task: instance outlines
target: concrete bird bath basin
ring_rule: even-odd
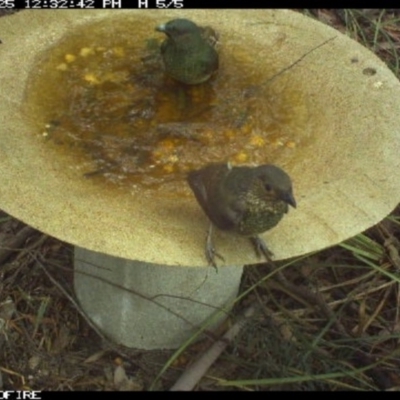
[[[204,244],[208,222],[184,181],[187,170],[211,161],[230,161],[234,163],[274,163],[284,168],[292,177],[298,208],[290,212],[277,227],[263,235],[277,260],[317,251],[336,244],[364,230],[383,219],[399,203],[400,84],[384,63],[363,47],[335,30],[294,12],[267,10],[119,11],[111,10],[26,11],[0,19],[0,62],[2,73],[0,77],[0,208],[26,223],[75,246],[75,290],[82,307],[109,337],[127,346],[145,348],[171,348],[179,346],[205,319],[236,296],[243,264],[261,262],[246,239],[219,232],[215,237],[216,248],[223,256],[218,273],[206,266]],[[220,69],[215,79],[196,92],[181,92],[163,77],[155,64],[146,62],[146,38],[163,39],[153,30],[156,25],[177,17],[189,18],[201,25],[210,25],[220,33]],[[155,101],[156,112],[141,129],[132,115],[108,114],[115,104],[140,104],[139,91]],[[131,135],[139,131],[146,142],[147,159],[141,165],[137,153],[132,153]],[[197,136],[193,143],[181,129],[183,115],[189,115]],[[126,157],[113,163],[103,153],[110,149],[124,149]],[[291,69],[270,80],[276,74],[331,37],[335,38],[309,54]],[[108,94],[126,93],[114,102],[97,91],[105,89]],[[203,100],[212,107],[199,114],[192,113]],[[112,69],[96,75],[96,67],[103,62]],[[137,292],[133,294],[107,284],[104,279]],[[113,133],[121,138],[122,147],[114,147]],[[127,62],[113,63],[114,58],[132,57]],[[217,140],[220,153],[208,151]],[[101,141],[100,152],[91,146]],[[87,135],[89,142],[83,143],[80,134]],[[90,119],[92,113],[98,113],[94,121]],[[103,125],[94,125],[104,117]],[[102,109],[96,108],[103,99]]]

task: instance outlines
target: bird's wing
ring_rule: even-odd
[[[209,45],[210,44],[204,43],[203,49],[205,49],[201,52],[204,56],[199,60],[198,61],[204,71],[214,72],[217,68],[218,69],[219,64],[219,60],[218,55],[214,48]],[[210,62],[212,62],[211,66]]]
[[[191,171],[188,176],[188,182],[197,200],[205,211],[206,207],[207,209],[207,203],[208,199],[207,192],[204,180],[203,174],[199,171]]]
[[[235,174],[234,169],[230,169],[229,165],[225,171],[224,178],[215,190],[215,201],[218,218],[218,223],[214,223],[221,229],[228,230],[234,230],[237,225],[243,218],[246,208],[246,204],[244,198],[239,193],[236,186],[231,183],[237,181],[231,173]]]
[[[224,181],[224,184],[220,191],[224,193],[225,202],[225,206],[222,214],[227,224],[231,225],[231,230],[241,222],[245,215],[247,208],[246,195],[250,187],[253,176],[250,168],[244,167],[236,167],[230,171],[230,173]],[[238,173],[240,173],[240,179],[238,179]]]
[[[191,171],[188,175],[188,182],[199,204],[212,223],[222,230],[232,229],[232,215],[225,213],[225,206],[224,193],[220,190],[224,179],[230,171],[229,167],[225,164],[214,164],[208,168],[196,171]]]

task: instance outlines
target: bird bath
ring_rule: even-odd
[[[75,245],[75,288],[83,309],[113,339],[128,346],[147,348],[176,347],[193,331],[193,326],[145,298],[165,294],[159,302],[198,325],[214,311],[235,297],[241,276],[241,265],[260,262],[247,240],[221,232],[215,235],[215,245],[224,258],[218,273],[205,267],[204,244],[208,222],[184,181],[187,171],[213,161],[230,161],[234,163],[274,163],[284,168],[292,177],[298,208],[285,217],[277,227],[264,235],[276,259],[288,258],[332,246],[366,229],[386,216],[397,204],[400,198],[398,153],[400,105],[396,100],[400,93],[400,84],[384,63],[363,47],[335,30],[294,12],[282,10],[196,10],[172,11],[110,10],[60,11],[45,10],[39,12],[25,11],[0,19],[0,64],[4,72],[0,78],[2,108],[0,112],[0,208],[45,233]],[[153,29],[159,24],[178,17],[190,18],[200,25],[210,25],[220,33],[220,70],[213,80],[199,87],[179,89],[161,74],[151,58],[151,42],[146,48],[146,38],[161,38]],[[105,282],[79,274],[81,270],[140,292],[142,298],[109,286]],[[137,116],[129,107],[139,110],[143,97],[151,104],[155,117]],[[132,154],[132,125],[146,144]],[[195,140],[179,124],[186,114],[195,126]],[[309,54],[289,70],[268,80],[331,37],[335,38]],[[194,300],[210,304],[206,309]]]

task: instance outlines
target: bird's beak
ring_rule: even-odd
[[[284,194],[282,200],[286,202],[288,204],[294,208],[296,208],[297,204],[292,192],[289,192]]]
[[[165,24],[161,24],[159,25],[154,29],[157,31],[161,32],[165,32],[166,30],[166,26]]]

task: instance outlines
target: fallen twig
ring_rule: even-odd
[[[183,373],[177,381],[170,389],[170,391],[189,391],[193,389],[210,367],[226,348],[233,340],[247,323],[250,317],[254,315],[256,307],[253,305],[246,309],[241,318],[226,332],[222,338],[218,340],[195,362]]]

